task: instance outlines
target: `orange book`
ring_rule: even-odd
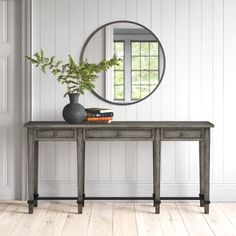
[[[112,117],[85,117],[84,121],[108,121],[112,120]]]

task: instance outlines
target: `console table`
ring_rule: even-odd
[[[212,123],[199,121],[162,121],[156,122],[148,121],[138,122],[140,121],[114,122],[107,124],[90,124],[86,123],[76,124],[70,124],[63,122],[52,121],[48,122],[40,122],[36,121],[29,122],[24,125],[27,129],[28,133],[28,199],[29,213],[33,213],[33,207],[36,207],[39,199],[77,199],[78,207],[78,213],[82,213],[82,209],[85,199],[90,199],[85,197],[84,189],[85,157],[85,143],[87,140],[130,141],[153,141],[153,196],[148,199],[153,199],[156,214],[160,214],[160,204],[162,199],[182,199],[191,200],[195,199],[200,200],[200,206],[204,207],[204,213],[209,214],[210,166],[210,128],[215,126]],[[39,197],[38,192],[38,141],[61,141],[63,140],[68,141],[77,141],[77,172],[78,196],[69,198]],[[161,141],[199,141],[200,192],[198,197],[186,197],[176,198],[160,197],[160,180],[161,152]],[[105,197],[102,199],[111,199],[113,198]],[[146,199],[148,198],[138,198],[141,199]]]

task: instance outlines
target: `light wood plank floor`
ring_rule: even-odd
[[[236,236],[236,203],[212,203],[210,206],[210,215],[203,215],[203,208],[200,208],[198,203],[161,203],[161,215],[154,214],[154,209],[151,203],[97,203],[86,203],[82,215],[77,214],[77,205],[74,203],[63,202],[57,203],[39,202],[39,206],[35,209],[32,215],[27,214],[28,209],[26,202],[15,201],[11,202],[6,202],[0,201],[0,235],[21,235],[25,236],[30,235],[41,235],[45,236],[50,235],[87,235],[91,236],[120,235],[128,236],[137,235],[149,235],[153,236],[158,235],[178,235],[182,236],[187,235],[205,236],[210,235],[219,235]]]

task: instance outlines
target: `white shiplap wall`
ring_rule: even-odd
[[[118,106],[107,104],[88,93],[80,97],[80,102],[86,107],[96,106],[111,107],[115,113],[115,120],[210,120],[216,125],[212,133],[212,160],[211,164],[212,194],[212,200],[233,200],[236,196],[236,176],[235,167],[236,163],[233,134],[236,130],[232,125],[236,117],[234,106],[236,82],[234,75],[236,48],[236,33],[234,29],[236,24],[236,1],[232,0],[83,0],[33,0],[33,52],[43,48],[48,55],[55,55],[65,60],[69,53],[78,59],[83,43],[92,31],[103,24],[114,20],[130,20],[143,24],[152,30],[160,39],[164,48],[167,62],[165,75],[162,84],[152,96],[140,103],[128,106]],[[90,196],[148,196],[152,194],[152,153],[151,142],[88,142],[86,148],[86,194]],[[178,142],[164,142],[162,152],[162,195],[184,196],[198,194],[198,143]],[[40,145],[40,195],[76,195],[76,155],[75,142],[42,143]],[[33,69],[33,105],[32,110],[33,120],[62,120],[61,112],[68,99],[63,99],[63,89],[49,74],[43,75],[37,70]]]

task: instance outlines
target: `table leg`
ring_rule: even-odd
[[[83,135],[83,131],[82,129],[78,129],[77,132],[77,175],[78,193],[78,197],[77,201],[78,207],[78,213],[80,214],[82,213],[83,199],[83,190],[84,182],[83,184],[84,176],[83,170],[84,168],[84,144]]]
[[[203,207],[204,205],[204,178],[205,180],[204,175],[204,143],[203,141],[199,141],[199,170],[200,174],[199,172],[200,180],[200,192],[199,197],[201,198],[200,201],[200,206]]]
[[[158,214],[160,213],[160,202],[161,204],[160,197],[160,171],[161,159],[160,155],[161,151],[161,137],[159,128],[154,130],[153,150],[153,176],[154,194],[154,199],[155,213]]]
[[[209,214],[209,207],[210,201],[209,202],[210,193],[209,195],[210,189],[210,129],[208,128],[206,128],[204,132],[204,212],[205,214]]]
[[[152,193],[153,201],[153,205],[155,208],[155,186],[154,188],[155,184],[154,186],[155,179],[154,181],[155,177],[155,168],[154,168],[156,165],[155,160],[156,162],[156,158],[153,158],[153,195]],[[153,154],[154,152],[154,142],[153,144]],[[153,130],[154,135],[155,134],[155,130]]]
[[[85,141],[83,141],[83,182],[82,180],[83,184],[83,208],[84,206],[85,192]]]
[[[34,157],[34,201],[33,206],[36,207],[38,206],[38,199],[37,201],[38,195],[38,144],[39,146],[38,141],[35,141]]]
[[[35,159],[34,154],[35,156],[36,143],[34,140],[34,129],[30,128],[28,128],[28,200],[29,214],[32,214],[33,212],[34,194],[34,161]]]

